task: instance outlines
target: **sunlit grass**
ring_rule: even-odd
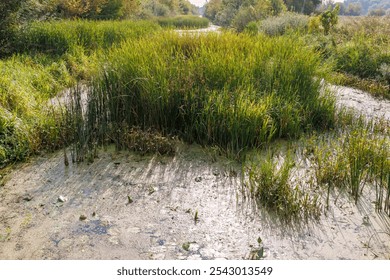
[[[194,29],[207,28],[209,25],[209,21],[207,18],[196,16],[178,16],[174,17],[168,17],[156,18],[156,20],[155,20],[161,27],[165,27],[179,29]]]
[[[316,76],[321,74],[318,56],[292,37],[282,38],[252,37],[244,35],[226,34],[221,35],[211,34],[195,38],[189,35],[181,35],[171,32],[164,32],[151,38],[127,41],[111,51],[107,57],[107,65],[95,81],[89,93],[89,109],[86,129],[89,141],[104,143],[109,139],[115,143],[119,142],[118,138],[124,126],[145,129],[154,129],[165,135],[176,135],[188,142],[196,142],[203,145],[217,146],[238,157],[248,148],[260,147],[276,138],[295,138],[305,130],[329,128],[333,121],[334,102],[328,97],[320,96],[320,82]]]

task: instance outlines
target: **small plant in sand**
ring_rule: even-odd
[[[351,129],[345,130],[323,139],[319,139],[313,154],[315,165],[314,164],[316,179],[318,184],[328,186],[327,203],[329,207],[329,189],[334,188],[345,190],[349,192],[356,203],[363,192],[363,189],[367,186],[371,186],[375,187],[376,195],[376,209],[379,211],[383,210],[390,215],[389,206],[389,197],[390,193],[389,189],[390,159],[390,141],[388,127],[382,127],[377,123],[367,123],[365,124],[360,122]]]
[[[255,199],[263,206],[270,211],[275,213],[284,220],[287,221],[294,219],[298,220],[303,218],[318,217],[320,210],[318,200],[318,196],[301,189],[297,186],[293,186],[290,181],[291,171],[294,166],[294,162],[289,154],[285,155],[284,158],[280,157],[274,157],[269,151],[266,156],[251,160],[246,166],[246,173],[248,177],[247,183]]]
[[[198,210],[196,210],[194,216],[194,220],[196,224],[199,220]]]

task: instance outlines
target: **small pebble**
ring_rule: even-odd
[[[58,202],[62,202],[62,203],[67,201],[67,198],[63,196],[59,196],[58,198]]]

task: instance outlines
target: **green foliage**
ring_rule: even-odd
[[[322,25],[323,26],[325,35],[328,35],[331,28],[337,24],[338,20],[338,14],[340,10],[340,6],[338,5],[336,5],[336,7],[332,9],[333,8],[329,8],[326,12],[325,10],[320,16],[320,20]]]
[[[321,0],[284,0],[286,7],[287,5],[288,10],[293,12],[302,13],[308,15],[312,14],[315,10],[318,5],[321,4]]]
[[[193,5],[186,0],[147,0],[141,2],[140,6],[141,12],[140,10],[141,18],[150,18],[155,16],[160,17],[171,17],[179,15],[186,15],[194,13],[195,9]]]
[[[209,20],[206,18],[201,17],[197,16],[176,16],[178,17],[164,18],[156,18],[157,23],[161,26],[164,27],[170,27],[180,29],[188,29],[207,28],[209,25]]]
[[[258,28],[257,23],[252,21],[253,22],[248,23],[244,30],[245,33],[250,35],[253,36],[257,35],[259,31]]]
[[[309,18],[308,28],[308,32],[311,33],[316,33],[320,31],[320,29],[321,21],[319,16],[313,16]]]
[[[213,22],[215,22],[217,14],[221,10],[222,6],[222,0],[211,0],[205,5],[205,9],[204,16],[211,20]]]
[[[108,48],[115,44],[119,44],[127,38],[137,38],[148,34],[152,34],[159,29],[158,25],[152,22],[140,21],[136,22],[130,21],[101,21],[97,22],[91,21],[65,21],[37,22],[33,23],[21,30],[17,36],[16,50],[19,52],[40,52],[58,55],[61,55],[65,53],[81,47],[86,51],[90,51],[102,48]]]
[[[237,31],[242,32],[251,21],[255,21],[266,18],[267,16],[276,15],[286,10],[286,8],[282,0],[250,0],[246,1],[230,0],[212,0],[206,4],[205,15],[207,17],[216,24],[226,27],[234,27]]]
[[[388,75],[388,65],[390,65],[390,55],[388,51],[390,48],[390,22],[384,17],[340,17],[338,24],[332,28],[332,35],[325,35],[318,32],[313,32],[312,30],[318,31],[318,22],[314,24],[317,17],[311,19],[310,25],[316,28],[311,27],[310,33],[304,36],[307,44],[312,46],[315,50],[321,54],[324,62],[334,66],[333,68],[336,73],[332,74],[331,82],[358,88],[378,96],[389,98],[390,90],[390,85]]]
[[[66,114],[57,107],[51,107],[52,103],[58,104],[66,100],[64,95],[52,100],[59,92],[81,80],[91,80],[99,66],[98,59],[100,51],[128,39],[136,39],[142,36],[147,36],[160,29],[157,24],[149,22],[103,22],[62,21],[58,22],[36,22],[14,35],[20,40],[16,50],[24,54],[15,54],[7,59],[0,61],[0,165],[20,160],[42,149],[54,149],[65,145],[73,132],[68,130],[65,123]]]
[[[20,6],[22,0],[9,1],[7,0],[0,0],[0,57],[1,57],[7,54],[11,51],[12,45],[11,47],[14,29],[17,22],[16,13]]]
[[[58,127],[61,124],[54,122],[49,100],[56,93],[66,87],[74,84],[74,80],[71,76],[63,60],[53,60],[47,57],[41,56],[34,57],[22,56],[15,56],[4,61],[0,61],[0,136],[1,158],[0,165],[15,161],[20,160],[37,151],[45,142],[50,145],[48,148],[52,148],[58,146],[60,142]]]
[[[343,14],[347,16],[360,16],[362,13],[362,8],[360,4],[358,3],[349,3],[344,10]]]
[[[381,48],[374,44],[371,38],[363,37],[357,37],[351,41],[339,46],[333,56],[336,60],[338,69],[346,73],[354,75],[361,78],[368,78],[382,80],[386,83],[387,79],[386,65],[390,64],[390,54],[386,53],[382,53]]]
[[[263,158],[251,159],[246,165],[244,171],[247,175],[248,179],[247,183],[252,193],[259,203],[271,212],[275,212],[280,217],[285,220],[299,219],[313,217],[318,217],[320,210],[317,195],[311,195],[309,192],[292,185],[291,180],[291,176],[292,170],[295,164],[290,154],[284,156],[274,157],[270,152]]]
[[[259,23],[259,29],[264,33],[270,36],[279,36],[284,34],[290,31],[297,32],[305,32],[308,28],[309,17],[307,16],[289,12],[287,12],[275,17],[270,17],[264,20]]]
[[[386,11],[384,9],[378,8],[380,9],[373,9],[369,11],[368,15],[371,16],[384,16],[386,15]]]
[[[354,16],[361,15],[367,15],[370,11],[374,10],[383,10],[385,11],[390,9],[390,1],[388,0],[345,0],[344,3],[346,7],[347,13],[344,14],[346,15],[350,15]]]
[[[87,129],[83,133],[88,142],[79,145],[86,148],[92,143],[106,144],[110,138],[120,149],[122,131],[132,127],[138,127],[143,130],[152,128],[165,135],[176,135],[189,142],[196,142],[203,145],[217,146],[237,157],[247,148],[261,146],[278,137],[295,137],[307,129],[317,128],[322,129],[331,125],[334,111],[334,103],[325,98],[320,97],[320,82],[313,76],[320,76],[318,57],[295,38],[276,38],[241,36],[230,34],[200,36],[180,35],[173,33],[162,33],[151,38],[128,41],[112,51],[108,57],[105,69],[96,79],[89,96],[88,118],[85,124],[76,124],[79,128]]]
[[[353,126],[351,130],[343,131],[339,134],[319,140],[314,146],[315,173],[318,184],[327,186],[328,190],[337,188],[348,191],[354,199],[356,203],[363,192],[363,188],[370,184],[375,187],[376,193],[376,207],[379,211],[385,209],[390,216],[390,210],[388,206],[390,190],[389,186],[390,162],[390,141],[388,128],[381,132],[375,131],[375,124],[360,122]]]

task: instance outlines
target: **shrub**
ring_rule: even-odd
[[[258,27],[256,22],[251,22],[249,23],[248,23],[244,30],[244,32],[252,36],[254,36],[258,34]]]
[[[308,25],[308,29],[309,33],[315,33],[320,31],[320,26],[321,24],[320,17],[316,16],[311,16],[313,17],[310,17]]]
[[[270,36],[277,36],[282,35],[289,31],[306,32],[308,27],[309,17],[304,15],[288,12],[275,17],[271,17],[264,20],[260,22],[259,27],[260,31]]]
[[[337,5],[332,9],[330,6],[328,10],[321,13],[320,18],[321,23],[324,30],[325,35],[329,35],[328,34],[331,28],[337,24],[338,20],[338,15],[340,10],[340,6],[338,5]]]
[[[360,38],[350,42],[340,45],[334,53],[333,57],[336,59],[337,66],[339,70],[343,71],[350,74],[355,75],[361,78],[374,78],[377,76],[379,67],[378,62],[378,53],[373,46],[369,43],[367,38]]]

